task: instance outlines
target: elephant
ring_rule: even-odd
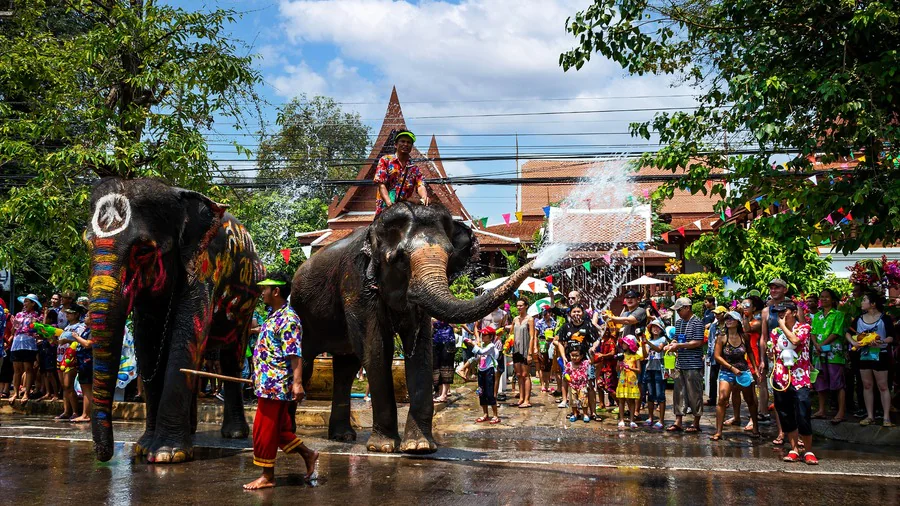
[[[174,187],[154,179],[103,178],[92,187],[91,218],[84,235],[91,256],[91,275],[89,284],[91,328],[94,361],[92,427],[95,455],[101,461],[108,461],[113,455],[112,402],[127,317],[132,314],[135,352],[146,399],[146,428],[134,447],[135,456],[145,455],[150,463],[176,463],[193,459],[192,433],[196,431],[197,379],[179,371],[183,368],[198,369],[206,348],[219,349],[222,370],[225,375],[239,376],[253,312],[259,292],[257,283],[266,276],[248,231],[223,206],[196,192]],[[243,410],[241,389],[238,383],[227,382],[224,386],[224,415],[220,434],[226,438],[246,438],[250,432]]]
[[[398,202],[384,211],[369,226],[360,228],[312,255],[296,272],[292,284],[292,305],[301,317],[303,332],[301,347],[304,385],[312,375],[312,362],[317,355],[327,352],[333,355],[333,397],[328,433],[330,439],[348,442],[356,440],[356,434],[350,423],[350,397],[353,379],[362,362],[367,372],[373,408],[373,431],[367,443],[368,451],[385,452],[430,453],[438,450],[431,431],[434,411],[432,399],[432,317],[451,323],[466,323],[480,319],[502,304],[531,271],[531,262],[520,268],[503,284],[468,302],[454,298],[449,289],[449,279],[461,274],[478,254],[477,241],[471,229],[453,218],[443,206]],[[403,348],[410,404],[402,445],[400,440],[391,369],[395,334],[399,335]]]

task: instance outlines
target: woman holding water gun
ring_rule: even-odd
[[[70,421],[76,417],[77,405],[77,399],[74,385],[78,368],[76,353],[78,343],[73,336],[77,335],[83,338],[88,332],[86,325],[80,321],[86,311],[84,307],[76,305],[64,310],[68,324],[59,338],[60,347],[65,347],[62,358],[58,366],[63,375],[63,388],[64,412],[54,418],[59,421]]]
[[[37,334],[32,324],[41,322],[41,315],[39,311],[41,304],[38,298],[34,293],[17,299],[23,304],[23,310],[15,315],[12,321],[14,336],[11,349],[12,359],[14,367],[13,378],[13,391],[9,401],[13,401],[20,397],[27,398],[32,387],[34,371],[33,365],[37,356]],[[21,389],[23,377],[24,375],[24,390]]]

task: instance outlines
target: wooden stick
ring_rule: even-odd
[[[188,369],[183,369],[180,369],[180,371],[186,374],[192,374],[198,376],[222,380],[247,384],[253,384],[253,380],[247,379],[239,378],[211,373],[207,372]]]

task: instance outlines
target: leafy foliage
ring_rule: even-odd
[[[685,173],[684,177],[665,185],[660,194],[670,198],[677,186],[703,193],[712,167],[726,168],[725,181],[712,184],[712,192],[723,199],[717,210],[741,209],[748,200],[761,197],[760,206],[790,212],[762,219],[774,223],[768,233],[780,242],[810,237],[816,245],[827,240],[844,254],[877,242],[894,243],[900,230],[900,163],[897,159],[900,102],[897,41],[900,34],[900,5],[889,1],[814,0],[802,2],[677,0],[656,3],[645,0],[595,0],[592,5],[566,21],[567,31],[578,39],[576,46],[559,57],[563,69],[580,69],[596,52],[616,62],[631,74],[670,74],[695,87],[699,95],[696,110],[657,114],[652,121],[632,124],[631,134],[649,139],[652,131],[664,146],[658,152],[645,154],[640,163]],[[853,218],[840,227],[821,223],[824,218],[841,208]],[[770,164],[774,153],[792,153],[796,156],[781,168]],[[722,227],[734,235],[735,224]],[[818,185],[806,180],[817,173]]]
[[[775,278],[781,278],[785,280],[793,292],[804,292],[812,288],[815,281],[822,278],[828,269],[828,261],[819,257],[816,251],[805,237],[782,237],[775,233],[770,235],[766,233],[770,223],[760,222],[747,229],[740,227],[723,227],[715,234],[704,234],[687,248],[685,255],[702,264],[711,266],[743,285],[757,289],[764,293],[769,282]]]
[[[456,299],[467,300],[472,300],[475,296],[475,286],[468,275],[461,275],[452,282],[449,287],[450,291]]]
[[[724,290],[724,283],[721,277],[711,273],[701,272],[703,273],[683,274],[676,275],[672,283],[676,292],[682,296],[688,296],[688,290],[692,290],[690,296],[694,301],[707,296],[722,297]]]
[[[852,290],[852,284],[849,280],[836,277],[833,273],[829,273],[821,278],[810,280],[806,287],[805,293],[809,293],[820,294],[823,289],[828,288],[832,289],[837,295],[839,298],[848,297]]]
[[[338,103],[327,97],[317,96],[309,101],[304,93],[282,107],[277,116],[279,131],[263,139],[260,143],[258,157],[260,170],[257,179],[262,181],[274,179],[280,180],[295,179],[311,185],[310,195],[328,201],[343,190],[332,186],[315,186],[316,182],[328,179],[351,179],[356,176],[359,165],[345,161],[365,158],[368,145],[369,126],[363,124],[358,113],[344,112]]]
[[[58,286],[81,288],[87,283],[88,257],[79,237],[87,221],[89,184],[99,176],[160,177],[176,185],[207,192],[218,167],[209,157],[204,134],[220,119],[231,120],[237,129],[245,127],[244,104],[258,100],[253,89],[261,77],[251,66],[252,57],[238,54],[241,48],[226,35],[226,26],[235,20],[235,11],[193,12],[141,0],[71,0],[66,2],[36,0],[15,3],[15,16],[0,22],[0,141],[0,174],[19,174],[6,195],[0,194],[0,226],[5,238],[0,244],[0,263],[17,271],[38,269],[39,258],[49,252],[53,257],[48,282]],[[250,153],[236,144],[238,154]]]

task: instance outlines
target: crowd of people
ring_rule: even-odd
[[[776,424],[775,445],[790,444],[785,460],[818,464],[812,444],[812,420],[828,418],[833,425],[846,422],[854,415],[861,425],[879,424],[892,428],[892,387],[899,378],[895,323],[885,311],[885,297],[878,291],[856,283],[851,294],[839,294],[830,288],[806,297],[788,297],[788,284],[779,278],[771,281],[765,301],[758,290],[749,290],[744,298],[724,302],[708,296],[703,302],[703,314],[694,314],[692,300],[682,296],[671,304],[647,298],[632,290],[625,292],[620,315],[594,310],[578,291],[529,317],[526,299],[498,308],[478,322],[454,326],[434,321],[435,402],[445,401],[453,380],[449,372],[457,346],[464,350],[455,372],[466,381],[477,381],[477,393],[483,413],[474,422],[500,423],[498,401],[520,409],[532,408],[532,398],[540,394],[558,397],[558,408],[567,409],[570,423],[600,421],[604,413],[616,416],[618,429],[634,429],[641,423],[652,429],[691,434],[700,432],[704,406],[715,407],[715,426],[711,440],[721,441],[725,425],[739,426],[752,438],[761,438],[760,424]],[[672,382],[673,421],[666,425],[666,384]],[[507,377],[518,384],[516,398],[508,401],[505,397]],[[745,405],[750,419],[744,426],[740,406]]]
[[[0,298],[0,336],[3,340],[0,344],[0,397],[14,401],[18,399],[63,400],[63,412],[56,416],[56,420],[80,423],[89,422],[91,415],[93,370],[90,319],[87,308],[89,304],[87,297],[78,297],[73,291],[67,290],[51,296],[47,304],[43,304],[37,295],[29,294],[18,298],[22,311],[11,312],[5,301]],[[77,400],[80,392],[82,401]]]

